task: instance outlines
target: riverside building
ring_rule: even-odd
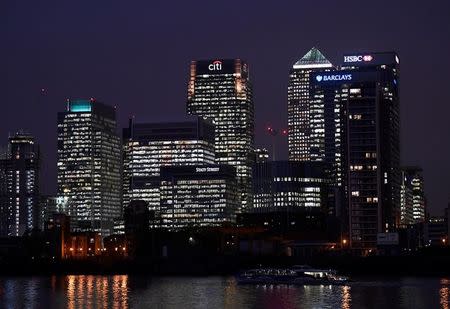
[[[132,200],[143,200],[149,204],[149,210],[154,211],[157,218],[159,218],[160,198],[160,171],[163,166],[185,166],[214,164],[215,160],[214,143],[214,125],[210,122],[199,117],[193,117],[195,120],[177,122],[157,123],[135,123],[131,119],[128,128],[123,129],[123,206],[126,207]]]
[[[0,236],[21,236],[26,232],[38,227],[39,221],[39,189],[40,155],[39,147],[35,142],[35,138],[31,135],[23,132],[19,132],[9,137],[8,149],[0,160]]]
[[[115,218],[121,216],[121,179],[120,175],[121,161],[121,154],[120,139],[116,132],[116,109],[90,98],[90,100],[67,100],[67,111],[58,113],[58,149],[57,172],[57,195],[59,199],[64,201],[62,210],[71,217],[71,226],[74,231],[85,232],[85,231],[101,233],[102,236],[107,236],[113,232],[113,223]]]

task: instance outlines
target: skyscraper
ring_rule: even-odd
[[[26,230],[30,230],[38,227],[39,211],[39,187],[40,155],[39,148],[32,135],[21,132],[19,132],[9,137],[8,151],[0,161],[0,235],[5,236],[22,236]]]
[[[288,136],[289,160],[294,161],[311,161],[311,135],[316,134],[322,130],[323,120],[314,116],[314,112],[323,109],[322,105],[317,106],[310,103],[310,74],[315,71],[334,70],[333,65],[324,56],[319,50],[314,47],[299,60],[294,64],[290,72],[288,90]]]
[[[244,210],[251,207],[252,203],[251,188],[251,180],[252,166],[254,159],[253,151],[254,143],[254,109],[252,97],[252,88],[249,77],[249,71],[247,63],[239,59],[232,60],[215,60],[191,61],[188,89],[187,114],[197,115],[210,120],[214,123],[216,131],[215,140],[216,164],[228,164],[236,167],[241,205],[239,210]]]
[[[402,227],[406,227],[414,223],[413,208],[413,196],[411,183],[408,179],[407,175],[403,169],[401,175],[401,180],[400,203],[400,223]]]
[[[121,205],[120,201],[121,187],[120,171],[121,157],[120,139],[116,132],[116,112],[114,108],[91,99],[92,100],[67,100],[67,111],[58,113],[58,136],[57,191],[58,198],[65,200],[65,212],[71,216],[71,225],[75,231],[91,231],[98,232],[105,236],[113,232],[113,220],[121,215]]]
[[[411,211],[409,208],[405,208],[406,205],[402,204],[402,208],[408,209],[408,217],[411,218],[412,223],[417,223],[425,221],[426,206],[426,202],[424,188],[424,179],[422,173],[422,168],[415,166],[410,166],[406,167],[402,167],[402,174],[403,178],[402,185],[402,190],[404,186],[406,191],[410,192],[412,201],[411,202]]]
[[[329,158],[334,155],[342,158],[334,163],[340,163],[343,168],[343,182],[348,188],[348,202],[347,207],[348,219],[347,228],[352,248],[365,252],[376,247],[377,235],[379,233],[395,231],[400,223],[400,184],[401,180],[399,162],[400,158],[399,137],[399,102],[398,87],[399,79],[398,58],[395,53],[358,53],[344,56],[343,70],[334,72],[315,72],[310,78],[315,98],[324,102],[325,144],[331,143]],[[327,117],[327,105],[331,114],[338,104],[342,109],[341,114],[344,115],[345,122],[338,132],[335,117]],[[335,129],[335,134],[341,137],[343,147],[333,146],[332,134],[327,135],[327,123]],[[325,157],[327,157],[327,147],[325,147]]]
[[[214,164],[215,159],[214,148],[214,124],[197,116],[193,121],[158,123],[135,123],[131,120],[128,128],[123,129],[123,206],[125,207],[133,200],[143,200],[148,203],[150,210],[155,211],[157,217],[159,216],[160,196],[160,169],[164,166],[182,166]]]

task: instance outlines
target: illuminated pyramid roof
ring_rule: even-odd
[[[327,59],[325,57],[317,48],[313,47],[299,60],[295,63],[293,67],[295,69],[300,68],[321,68],[332,67],[332,63]]]

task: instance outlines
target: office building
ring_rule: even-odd
[[[45,223],[52,218],[53,214],[56,214],[60,212],[58,209],[58,205],[57,198],[54,196],[41,195],[39,199],[39,229],[43,231],[45,227]]]
[[[99,232],[103,237],[113,233],[113,225],[114,219],[121,216],[121,179],[120,175],[121,161],[121,147],[120,139],[116,132],[116,109],[90,98],[90,100],[67,100],[67,111],[58,113],[58,150],[57,173],[57,197],[64,201],[63,211],[72,218],[71,226],[73,231],[80,232]]]
[[[251,207],[252,200],[251,193],[251,176],[254,157],[253,153],[254,143],[254,109],[252,95],[252,88],[249,76],[249,71],[247,63],[239,59],[232,60],[221,60],[191,61],[188,89],[187,113],[209,119],[214,123],[216,131],[215,140],[216,163],[236,166],[238,181],[238,187],[241,203],[240,211]]]
[[[151,211],[155,211],[155,215],[159,217],[160,193],[160,169],[164,166],[184,166],[214,164],[215,160],[214,147],[214,126],[210,122],[199,117],[195,117],[192,121],[160,123],[135,123],[131,120],[128,128],[123,129],[123,207],[127,207],[132,200],[142,200],[147,202]]]
[[[327,178],[325,164],[318,162],[275,161],[256,163],[253,170],[253,186],[254,206],[251,212],[288,212],[305,211],[313,209],[325,212],[327,205],[327,189],[329,182]]]
[[[402,168],[401,175],[401,180],[400,203],[400,223],[402,227],[406,227],[409,225],[414,224],[413,207],[413,192],[412,188],[411,183],[406,172]]]
[[[288,89],[288,136],[289,160],[294,161],[311,161],[311,147],[315,147],[311,143],[311,135],[321,132],[323,125],[323,120],[313,115],[316,110],[323,110],[323,105],[318,106],[311,104],[310,97],[310,73],[318,71],[327,71],[334,70],[332,63],[324,57],[324,55],[317,49],[313,47],[299,60],[295,63],[290,71]]]
[[[424,241],[424,245],[427,247],[431,246],[435,247],[439,247],[448,246],[448,236],[449,238],[448,229],[448,216],[434,216],[427,219],[424,224],[424,229],[423,233]]]
[[[402,167],[402,173],[403,179],[402,188],[403,190],[403,185],[408,188],[407,190],[411,192],[412,198],[412,223],[424,222],[425,218],[426,210],[426,201],[424,189],[424,183],[423,172],[421,168],[416,166],[410,166],[408,167]],[[402,206],[403,209],[403,203]]]
[[[201,166],[184,166],[162,167],[161,172],[161,226],[172,230],[176,230],[184,228],[201,227],[212,227],[235,223],[236,219],[236,212],[240,204],[239,195],[237,190],[236,171],[234,167],[227,165],[203,165]]]
[[[377,234],[395,231],[400,223],[400,191],[401,179],[399,163],[400,158],[399,137],[399,97],[398,93],[399,75],[399,62],[397,54],[390,53],[357,53],[344,56],[343,70],[334,72],[316,72],[309,77],[313,88],[312,95],[316,101],[324,101],[324,138],[325,146],[323,151],[319,149],[326,157],[335,158],[335,174],[348,189],[347,209],[341,213],[348,216],[347,228],[351,247],[364,253],[376,247]],[[340,128],[336,126],[336,120],[339,114],[344,116],[345,121]],[[333,144],[333,133],[341,138],[341,145]],[[335,116],[327,117],[327,108],[330,113],[335,113]],[[327,135],[327,125],[330,133]],[[339,168],[342,172],[339,178]]]
[[[19,132],[9,137],[8,150],[0,159],[0,236],[21,236],[26,232],[38,227],[39,213],[39,188],[40,156],[39,147],[35,142],[34,137],[27,133]]]

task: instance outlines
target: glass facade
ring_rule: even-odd
[[[426,203],[424,189],[424,181],[422,173],[422,168],[413,166],[415,167],[402,167],[402,196],[401,211],[402,223],[411,224],[423,222],[425,221]],[[408,199],[405,198],[403,194],[407,194]]]
[[[402,227],[405,227],[409,225],[414,224],[413,207],[413,196],[411,182],[406,172],[402,169],[402,177],[400,197],[400,203],[401,207],[400,212],[400,222]]]
[[[39,222],[39,185],[40,157],[39,146],[35,144],[34,137],[25,133],[19,132],[9,138],[8,151],[5,157],[0,159],[0,236],[22,236],[25,232],[38,227]]]
[[[129,127],[123,130],[123,207],[127,206],[132,200],[143,200],[147,202],[150,210],[155,211],[156,216],[159,217],[160,197],[160,168],[166,166],[182,166],[211,164],[215,163],[214,144],[214,125],[208,121],[196,117],[195,121],[163,123],[141,123],[136,124],[131,121]]]
[[[116,112],[114,108],[92,100],[67,100],[67,111],[58,113],[58,137],[57,190],[58,200],[64,200],[63,211],[71,217],[71,225],[74,231],[94,231],[106,236],[112,233],[114,218],[121,216],[121,180],[120,176],[121,154],[120,139],[116,133]]]
[[[274,161],[266,162],[256,163],[253,172],[253,181],[254,207],[252,212],[302,211],[312,208],[319,210],[324,210],[327,205],[327,186],[329,182],[326,175],[325,163],[317,162]]]
[[[317,116],[317,113],[323,112],[323,105],[313,105],[310,100],[310,74],[313,72],[327,70],[334,70],[333,66],[323,55],[318,49],[313,48],[293,65],[289,75],[288,94],[288,136],[289,160],[294,161],[310,161],[312,157],[311,153],[311,149],[317,147],[317,143],[315,143],[311,140],[314,136],[317,142],[317,134],[321,133],[323,129],[324,120]]]
[[[194,61],[191,64],[188,92],[187,110],[188,114],[197,115],[210,120],[214,123],[216,129],[215,142],[216,163],[234,166],[237,170],[238,187],[241,203],[240,211],[251,207],[252,202],[251,191],[251,176],[254,157],[253,153],[254,141],[254,109],[252,95],[252,88],[249,78],[248,66],[242,59],[228,60]]]
[[[221,226],[228,223],[235,223],[236,219],[236,212],[240,204],[237,189],[236,176],[236,172],[234,167],[226,165],[202,165],[204,166],[180,167],[163,167],[161,170],[161,226],[173,230],[194,227],[208,227]]]
[[[367,249],[376,247],[377,233],[395,232],[400,224],[400,193],[401,189],[399,128],[399,97],[398,86],[399,76],[398,57],[393,53],[373,53],[368,63],[353,64],[347,68],[352,75],[353,81],[348,84],[349,94],[347,102],[347,139],[349,206],[349,221],[350,241],[353,248]]]
[[[343,189],[345,198],[341,210],[335,212],[342,218],[345,234],[349,237],[352,248],[367,251],[376,247],[377,234],[396,231],[400,224],[400,188],[401,184],[399,134],[399,104],[398,85],[399,81],[398,58],[394,53],[373,53],[368,56],[344,56],[344,67],[338,71],[330,71],[326,70],[312,73],[310,77],[312,104],[318,107],[314,113],[323,123],[313,137],[312,157],[322,158],[331,165],[331,174],[334,178],[334,182]]]

